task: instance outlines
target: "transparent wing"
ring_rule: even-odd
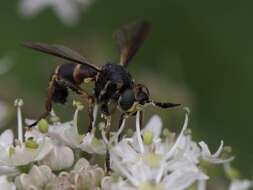
[[[126,67],[135,54],[142,44],[146,38],[150,30],[150,25],[147,21],[141,20],[128,24],[123,26],[119,29],[114,32],[113,37],[116,41],[119,47],[120,53],[120,64]]]
[[[71,49],[61,45],[50,45],[42,43],[39,43],[29,42],[23,44],[25,47],[38,51],[58,57],[81,64],[89,66],[93,68],[98,71],[100,71],[100,69],[96,66],[89,63],[88,62],[83,56]]]

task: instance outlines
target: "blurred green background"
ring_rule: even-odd
[[[117,61],[119,56],[115,43],[112,39],[112,31],[122,25],[138,18],[144,18],[152,22],[152,32],[130,65],[129,70],[137,81],[147,84],[154,98],[160,100],[167,100],[180,103],[191,108],[191,114],[190,127],[193,132],[194,140],[203,140],[209,144],[214,151],[222,138],[226,145],[232,146],[236,159],[233,164],[242,170],[244,175],[252,176],[253,168],[253,155],[252,151],[253,137],[252,118],[253,77],[252,73],[253,65],[253,23],[253,2],[249,0],[234,1],[222,0],[214,0],[210,1],[200,0],[191,1],[187,0],[175,0],[141,1],[131,0],[126,1],[106,0],[96,0],[82,14],[79,23],[74,26],[66,26],[56,17],[52,8],[45,9],[37,15],[29,19],[22,17],[18,10],[18,1],[2,1],[0,8],[0,57],[10,56],[14,63],[12,69],[7,73],[0,76],[0,99],[6,101],[11,107],[15,97],[21,97],[25,100],[24,113],[25,117],[36,118],[44,109],[44,104],[48,79],[56,64],[63,61],[25,49],[20,44],[26,41],[35,41],[62,44],[77,50],[88,58],[94,64],[101,65],[108,61]],[[157,113],[161,115],[166,126],[170,127],[174,130],[179,131],[182,125],[183,119],[182,109],[178,109],[166,111],[155,108],[149,108],[146,112],[146,121],[150,115]],[[56,106],[57,113],[67,119],[71,119],[73,111],[71,97],[69,103],[65,106]],[[16,125],[15,120],[15,111],[12,106],[12,116],[5,128]],[[84,122],[88,118],[84,116]]]

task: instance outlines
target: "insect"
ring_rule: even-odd
[[[115,63],[107,63],[101,66],[100,67],[89,63],[85,58],[78,53],[70,49],[60,45],[49,45],[41,43],[25,43],[24,45],[27,47],[44,53],[53,55],[67,60],[68,62],[57,66],[50,78],[47,94],[47,99],[45,105],[46,111],[40,116],[36,122],[29,126],[30,127],[36,125],[39,120],[48,116],[51,112],[53,103],[59,103],[64,104],[67,99],[69,89],[82,96],[88,103],[88,110],[90,121],[88,131],[92,130],[92,125],[94,120],[93,115],[94,105],[99,105],[102,114],[106,120],[106,125],[109,131],[110,126],[111,114],[108,107],[112,102],[116,103],[118,109],[122,112],[119,124],[120,126],[124,118],[134,115],[139,111],[141,111],[144,106],[151,105],[163,108],[171,108],[181,105],[168,102],[158,102],[151,99],[148,88],[143,84],[136,83],[127,69],[129,63],[146,38],[150,30],[150,25],[147,21],[139,20],[123,26],[114,32],[113,37],[116,41],[118,45],[120,53],[120,59],[119,64]],[[88,93],[81,88],[83,82],[94,82],[94,89],[92,93]],[[142,118],[140,122],[142,123]]]

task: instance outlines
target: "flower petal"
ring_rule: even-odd
[[[13,131],[9,129],[5,130],[0,136],[0,146],[4,147],[2,148],[7,148],[12,145],[13,145],[14,135],[13,136]]]
[[[157,115],[153,115],[155,116],[152,116],[150,120],[148,122],[145,127],[142,131],[141,133],[143,134],[144,133],[147,131],[148,131],[152,132],[153,136],[153,140],[156,139],[158,139],[160,136],[162,127],[162,123],[161,118]]]
[[[73,165],[74,161],[74,154],[71,148],[68,147],[63,145],[55,145],[51,151],[41,162],[42,164],[47,165],[53,170],[56,171],[69,168]]]

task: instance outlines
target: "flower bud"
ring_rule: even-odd
[[[34,139],[30,139],[26,141],[25,144],[26,148],[35,149],[36,149],[40,146],[39,145]]]
[[[41,162],[42,164],[47,165],[54,171],[57,171],[65,169],[70,168],[74,162],[74,154],[71,148],[61,145],[57,145],[59,146],[55,146],[48,155],[44,157],[44,158]]]
[[[15,155],[15,149],[12,145],[10,148],[9,146],[8,153],[9,157],[11,157],[14,153]]]
[[[48,131],[48,126],[49,128],[48,123],[45,119],[41,119],[38,124],[38,128],[41,133],[47,133]]]
[[[143,133],[143,138],[144,144],[148,145],[152,144],[153,140],[153,133],[150,131],[148,130]]]
[[[73,101],[73,106],[77,108],[79,111],[83,109],[84,107],[82,103],[78,101],[73,100],[75,101]]]

